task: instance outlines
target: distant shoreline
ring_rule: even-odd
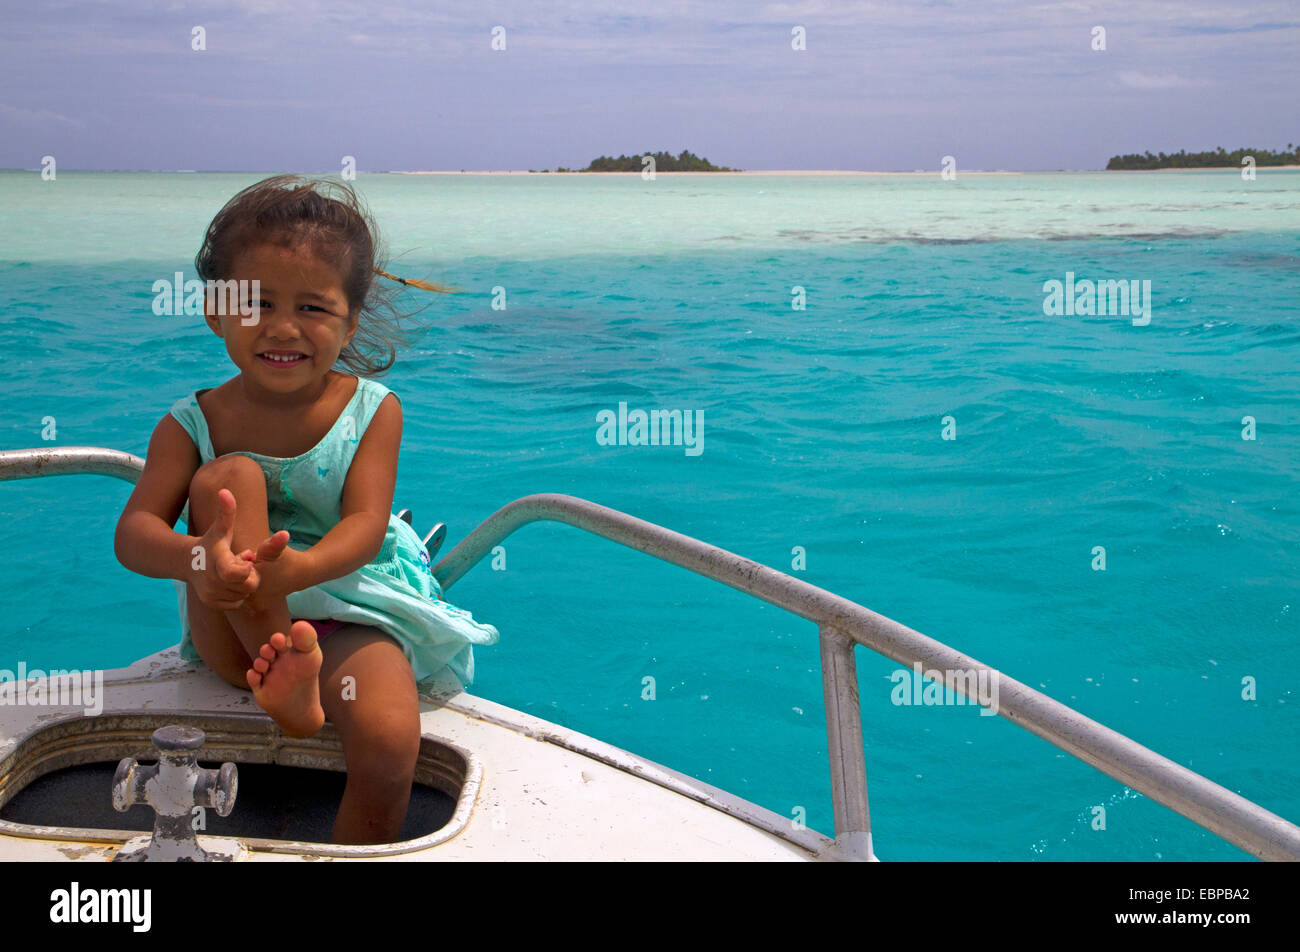
[[[761,175],[802,176],[929,176],[941,174],[938,168],[932,170],[904,171],[810,170],[751,170],[727,172],[672,172],[656,171],[656,175],[750,176]],[[1240,170],[1240,166],[1227,165],[1190,168],[1173,168],[1142,170],[1106,170],[1102,169],[1052,170],[1005,170],[989,171],[956,169],[958,175],[992,175],[1079,174],[1130,172],[1153,173],[1180,173],[1215,170]],[[466,170],[462,171],[431,170],[427,171],[399,171],[386,174],[421,175],[493,175],[497,176],[524,175],[638,176],[640,171],[616,172],[567,171],[563,172]],[[1260,166],[1257,171],[1276,169],[1300,169],[1300,165]]]
[[[823,176],[830,175],[853,176],[897,176],[938,175],[940,169],[902,172],[894,171],[818,170],[753,170],[724,172],[694,171],[656,171],[655,176],[675,175],[730,176],[778,175],[785,176]],[[389,174],[424,175],[570,175],[593,176],[641,176],[641,171],[606,172],[567,171],[563,172],[466,170],[462,171],[403,171]],[[982,175],[1003,175],[1036,174],[1031,172],[1011,171],[957,171],[961,174]]]
[[[750,176],[757,175],[810,176],[835,175],[854,176],[940,175],[940,169],[901,172],[896,171],[818,170],[751,170],[726,172],[716,171],[656,171],[655,175]],[[640,176],[642,171],[630,171],[592,172],[572,170],[563,172],[527,171],[486,171],[482,170],[440,171],[403,171],[389,174],[426,175],[545,175],[616,176]],[[1003,175],[1036,174],[1013,170],[985,171],[967,171],[958,170],[958,174]]]
[[[1143,169],[1116,169],[998,170],[993,171],[956,169],[958,176],[1054,175],[1059,174],[1178,174],[1205,171],[1242,171],[1239,165],[1180,168]],[[674,172],[657,171],[655,175],[753,176],[932,176],[941,174],[941,169],[897,171],[821,170],[752,170],[725,172],[692,171],[688,172]],[[563,172],[466,170],[462,171],[428,170],[386,170],[370,171],[360,170],[358,175],[465,175],[510,176],[580,175],[585,176],[638,176],[640,171],[616,172],[567,171]],[[162,174],[280,174],[269,170],[109,169],[69,169],[59,169],[68,172]],[[1300,165],[1256,166],[1257,173],[1273,170],[1298,170]],[[337,174],[323,170],[294,172],[307,176]],[[9,168],[0,172],[41,172],[39,168]]]

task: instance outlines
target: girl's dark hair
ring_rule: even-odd
[[[376,376],[387,372],[396,362],[396,345],[411,343],[410,335],[401,328],[401,321],[420,311],[400,308],[398,298],[406,284],[445,293],[459,290],[427,282],[398,278],[383,269],[385,257],[376,223],[352,187],[334,180],[310,180],[294,175],[278,175],[262,180],[236,194],[212,219],[194,263],[201,280],[230,280],[236,255],[253,244],[268,243],[293,247],[301,242],[340,272],[350,314],[359,313],[356,334],[340,353],[338,361],[360,376]],[[399,283],[374,282],[377,274]]]

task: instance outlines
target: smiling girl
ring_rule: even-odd
[[[334,829],[335,843],[376,843],[396,840],[406,814],[420,738],[417,684],[451,673],[464,685],[473,682],[473,645],[496,643],[498,630],[445,603],[418,535],[392,511],[403,418],[398,396],[371,378],[396,362],[383,312],[397,313],[375,276],[393,277],[379,267],[375,226],[348,186],[276,175],[238,193],[213,220],[195,262],[201,279],[259,281],[253,316],[220,313],[210,296],[205,319],[240,372],[218,387],[200,389],[178,400],[153,431],[143,472],[118,523],[114,549],[122,565],[144,576],[176,579],[182,627],[181,656],[205,664],[231,685],[252,690],[257,703],[292,737],[311,736],[329,719],[339,729],[349,777]],[[187,532],[173,531],[179,517]]]

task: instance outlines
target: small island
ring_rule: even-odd
[[[704,158],[695,155],[688,150],[683,150],[677,157],[666,151],[653,153],[645,152],[629,156],[621,155],[616,158],[601,155],[592,161],[586,169],[556,168],[554,172],[640,172],[644,169],[643,160],[644,155],[653,155],[655,172],[734,172],[743,170],[716,166]],[[552,172],[549,168],[541,172]],[[531,168],[528,172],[536,172]]]
[[[1300,150],[1288,142],[1287,150],[1276,152],[1266,149],[1241,148],[1227,153],[1221,146],[1214,151],[1190,153],[1183,151],[1167,155],[1163,152],[1154,155],[1149,151],[1144,154],[1119,155],[1111,157],[1106,166],[1106,170],[1145,170],[1175,168],[1206,168],[1227,167],[1240,168],[1245,157],[1252,156],[1257,167],[1300,165]]]

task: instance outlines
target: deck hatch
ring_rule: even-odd
[[[425,849],[452,838],[466,826],[481,781],[481,767],[471,752],[427,734],[422,737],[408,816],[399,842],[369,846],[330,844],[330,832],[345,781],[345,765],[337,730],[330,724],[312,738],[300,739],[284,736],[268,717],[248,715],[151,712],[136,714],[117,713],[93,717],[72,716],[42,725],[24,738],[0,763],[0,835],[119,844],[153,829],[153,811],[141,805],[119,814],[112,808],[112,780],[118,761],[125,756],[152,763],[158,757],[150,738],[155,729],[171,724],[201,728],[207,736],[198,763],[207,768],[234,761],[239,769],[239,794],[232,814],[224,818],[205,810],[198,835],[234,837],[251,850],[347,857],[388,855]]]

